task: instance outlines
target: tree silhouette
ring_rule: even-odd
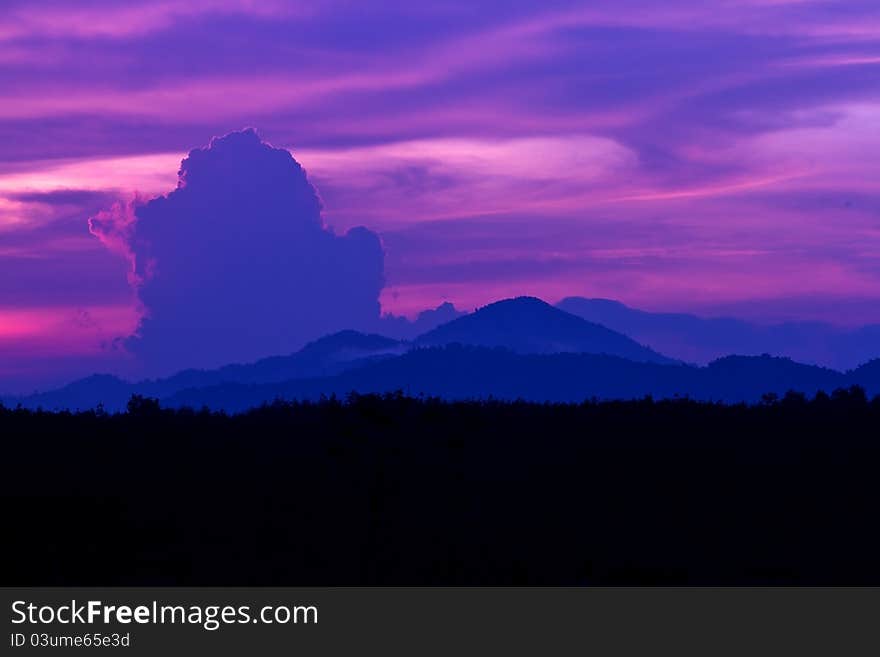
[[[9,533],[0,549],[0,577],[10,585],[92,585],[597,584],[880,584],[880,528],[872,520],[880,503],[879,397],[869,402],[862,388],[846,388],[811,398],[794,392],[756,405],[656,399],[560,404],[491,401],[445,402],[437,398],[356,394],[312,402],[279,400],[237,415],[161,407],[155,399],[133,395],[124,413],[63,413],[0,407],[4,452],[0,496]]]
[[[141,418],[147,418],[156,416],[161,413],[160,403],[157,399],[147,397],[137,394],[132,395],[127,404],[127,414]]]

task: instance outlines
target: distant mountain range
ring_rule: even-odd
[[[640,363],[612,356],[589,354],[517,354],[508,350],[455,345],[413,350],[400,357],[349,370],[335,377],[293,380],[282,383],[258,385],[232,384],[182,391],[162,401],[166,406],[200,408],[204,406],[236,412],[278,399],[317,399],[323,395],[346,396],[349,392],[378,393],[401,391],[410,395],[436,396],[447,399],[496,399],[544,402],[578,402],[588,399],[613,399],[688,397],[692,399],[755,403],[768,393],[783,397],[790,389],[811,396],[820,390],[829,392],[859,383],[871,394],[880,394],[880,366],[869,371],[847,374],[773,357],[730,357],[716,361],[705,367]]]
[[[689,362],[704,364],[729,354],[748,355],[769,354],[788,357],[801,362],[826,366],[843,371],[854,368],[880,355],[880,325],[870,325],[854,329],[843,328],[820,322],[790,322],[779,324],[763,325],[732,318],[703,318],[695,315],[676,313],[653,313],[631,308],[612,300],[569,297],[556,304],[560,309],[624,334],[669,356]]]
[[[343,331],[312,342],[295,354],[262,359],[250,364],[233,364],[214,370],[185,370],[165,379],[149,380],[132,383],[110,375],[94,375],[74,382],[58,389],[17,398],[10,397],[3,400],[10,405],[19,403],[32,408],[41,407],[47,409],[90,409],[100,403],[108,410],[122,410],[133,393],[164,400],[182,390],[208,388],[224,384],[271,384],[296,379],[332,376],[353,367],[403,353],[408,347],[405,343],[379,335],[367,335],[352,331]]]
[[[370,330],[400,340],[411,340],[440,325],[451,321],[466,314],[465,312],[457,310],[451,302],[445,302],[434,308],[421,311],[414,320],[410,320],[405,317],[390,315],[384,315],[379,320]]]
[[[5,404],[50,409],[88,409],[101,404],[108,410],[122,410],[133,393],[158,398],[164,405],[239,411],[278,399],[313,399],[324,395],[398,391],[455,399],[474,398],[525,399],[535,401],[578,401],[588,398],[615,398],[688,396],[697,399],[757,402],[766,392],[781,395],[792,389],[809,395],[859,384],[871,395],[880,394],[880,359],[848,372],[797,363],[787,358],[734,356],[718,359],[706,366],[689,365],[658,353],[622,333],[577,315],[604,315],[609,324],[629,324],[645,332],[674,338],[676,325],[702,348],[709,348],[704,332],[711,323],[737,320],[703,320],[685,315],[656,315],[597,300],[567,299],[556,308],[536,298],[522,297],[493,303],[465,316],[447,308],[457,317],[407,342],[382,336],[345,331],[321,338],[294,354],[206,371],[188,370],[164,379],[130,383],[109,375],[94,375],[49,392],[4,400]],[[734,323],[733,334],[745,329]]]

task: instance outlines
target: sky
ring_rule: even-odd
[[[290,249],[265,265],[257,241],[244,241],[262,281],[328,280],[344,269],[350,281],[366,280],[355,306],[408,317],[448,300],[465,310],[508,296],[531,294],[552,302],[571,295],[617,299],[637,308],[735,315],[762,322],[801,319],[852,325],[880,322],[880,8],[876,0],[624,0],[585,2],[459,2],[452,0],[365,2],[244,0],[4,1],[0,19],[0,381],[42,382],[131,360],[152,336],[180,330],[162,319],[191,306],[193,344],[230,316],[210,310],[211,286],[236,234],[276,241],[276,233],[252,231],[256,218],[242,215],[217,223],[204,213],[190,227],[185,258],[172,230],[152,228],[178,220],[166,206],[215,202],[214,195],[178,195],[159,212],[150,200],[179,190],[181,162],[191,152],[241,157],[235,176],[254,168],[290,177],[256,199],[273,199],[316,230],[302,245],[281,227]],[[306,257],[317,243],[329,259],[345,257],[351,269],[320,264],[310,274],[274,268],[279,261]],[[243,190],[226,168],[205,164],[213,185]],[[252,127],[260,138],[235,143],[214,140]],[[309,307],[305,292],[297,311],[305,315],[328,312],[328,305]],[[221,355],[207,352],[203,360],[175,364],[209,365]],[[238,313],[257,321],[268,306]],[[296,199],[282,189],[315,189]],[[366,309],[351,322],[369,328]],[[249,190],[229,206],[255,201]]]

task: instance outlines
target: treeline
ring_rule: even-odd
[[[862,389],[850,388],[809,398],[793,393],[754,405],[727,405],[679,399],[559,404],[483,401],[453,403],[398,395],[359,395],[316,402],[278,402],[235,415],[206,411],[164,409],[153,399],[133,396],[125,413],[54,413],[0,407],[0,434],[3,440],[2,503],[5,526],[3,580],[7,585],[135,585],[549,584],[880,584],[880,535],[875,518],[880,496],[880,397],[869,400]]]

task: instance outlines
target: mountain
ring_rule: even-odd
[[[157,396],[166,407],[206,407],[235,413],[279,399],[316,399],[323,395],[347,396],[350,392],[379,393],[402,391],[411,395],[437,396],[447,399],[521,399],[540,402],[578,402],[588,399],[632,399],[650,395],[656,398],[689,397],[693,399],[752,403],[760,401],[766,392],[781,396],[792,390],[812,396],[819,390],[830,391],[859,384],[872,396],[880,393],[880,359],[847,373],[797,363],[786,358],[730,356],[703,366],[638,362],[614,356],[581,353],[523,354],[504,349],[451,344],[446,346],[417,348],[398,356],[350,361],[347,369],[331,376],[296,378],[270,383],[225,382],[201,387],[192,387]],[[70,407],[93,407],[101,393],[106,407],[111,408],[106,391],[116,391],[112,403],[121,409],[131,392],[146,393],[148,389],[107,377],[92,377],[57,391],[56,402],[65,395]],[[30,399],[28,405],[37,405],[38,399]],[[42,407],[54,407],[42,399]]]
[[[847,329],[820,322],[791,322],[769,325],[762,325],[731,318],[707,318],[681,313],[655,313],[634,309],[614,300],[568,297],[558,303],[557,308],[625,334],[669,356],[690,362],[705,363],[730,354],[755,355],[769,353],[840,370],[850,369],[880,355],[880,326],[871,325],[856,329]]]
[[[11,397],[2,400],[4,404],[11,406],[20,404],[28,408],[42,408],[48,410],[80,410],[93,409],[100,403],[108,410],[123,410],[129,398],[136,390],[132,384],[112,375],[96,374],[51,391],[34,394],[19,398]]]
[[[168,407],[208,407],[236,412],[278,399],[316,399],[323,395],[345,396],[353,391],[360,393],[382,393],[400,391],[410,395],[436,396],[446,399],[475,399],[526,400],[540,402],[580,402],[586,399],[632,399],[650,395],[656,398],[686,397],[702,400],[756,403],[768,392],[783,397],[791,389],[811,396],[821,389],[828,392],[855,384],[856,373],[845,374],[824,368],[795,363],[789,359],[770,357],[727,357],[703,367],[689,365],[637,362],[613,356],[594,354],[519,354],[505,349],[455,345],[416,349],[401,356],[351,369],[337,376],[318,379],[303,379],[276,384],[260,385],[233,384],[182,391],[163,401]],[[880,394],[880,371],[864,372],[861,381],[870,394]]]
[[[164,396],[170,387],[176,390],[191,387],[201,387],[226,382],[257,383],[269,383],[305,377],[328,376],[345,370],[354,362],[384,357],[400,353],[405,347],[404,343],[380,335],[360,333],[352,330],[345,330],[321,338],[308,344],[295,354],[265,358],[250,364],[236,364],[209,371],[188,370],[157,382],[152,396]]]
[[[788,358],[765,356],[756,357],[746,356],[729,356],[719,359],[700,369],[701,375],[699,387],[689,394],[694,397],[736,402],[740,401],[755,402],[765,393],[772,393],[781,396],[790,391],[797,391],[811,396],[821,390],[829,392],[852,384],[848,376],[832,369],[798,363]],[[872,385],[872,390],[880,391],[880,385]]]
[[[313,341],[295,354],[265,358],[250,364],[235,364],[212,370],[186,370],[166,378],[131,383],[110,375],[94,375],[74,382],[59,389],[18,398],[9,398],[3,401],[9,405],[21,404],[30,408],[42,407],[48,410],[63,409],[89,409],[101,404],[109,411],[122,410],[133,393],[163,399],[181,390],[195,388],[205,388],[229,383],[266,384],[307,377],[323,377],[335,375],[348,368],[401,353],[405,344],[387,337],[346,330]]]
[[[291,381],[279,384],[249,386],[237,384],[182,391],[162,402],[170,407],[207,407],[236,412],[278,399],[317,399],[323,395],[344,397],[353,391],[364,394],[401,391],[410,395],[438,396],[447,399],[522,399],[540,401],[579,401],[592,397],[641,397],[649,390],[660,390],[671,395],[679,388],[690,387],[686,382],[696,369],[683,366],[640,363],[616,357],[593,354],[518,354],[506,349],[453,344],[447,346],[418,348],[399,357],[350,370],[335,377]]]
[[[347,330],[316,340],[295,354],[264,359],[248,365],[232,365],[209,371],[188,370],[164,379],[129,383],[108,375],[91,376],[60,389],[7,402],[49,409],[91,408],[102,402],[107,410],[122,410],[132,393],[157,398],[164,404],[239,411],[278,399],[314,399],[324,395],[399,391],[456,399],[522,399],[544,402],[578,402],[588,398],[627,399],[651,395],[658,398],[679,396],[729,402],[757,402],[766,392],[781,396],[791,390],[809,395],[859,384],[871,395],[880,394],[880,358],[846,373],[775,356],[726,356],[703,366],[689,365],[668,358],[619,333],[528,296],[494,303],[428,331],[411,343]],[[619,325],[649,316],[647,321],[672,333],[677,328],[698,334],[707,324],[742,332],[735,320],[705,320],[685,315],[654,316],[611,302],[587,303],[594,313],[600,310]],[[564,307],[574,307],[572,300],[565,300]]]
[[[445,302],[432,309],[421,311],[415,319],[411,321],[405,317],[390,315],[383,315],[380,319],[376,329],[381,333],[399,340],[410,340],[436,327],[466,314],[465,312],[457,310],[451,302]]]
[[[458,344],[488,347],[502,347],[521,354],[581,353],[612,355],[639,362],[672,363],[671,359],[641,345],[624,335],[556,308],[539,299],[531,297],[519,297],[494,303],[438,327],[418,337],[414,344],[424,347]]]
[[[880,387],[880,358],[870,361],[847,373],[848,383],[851,385],[856,385],[861,387],[870,392]]]
[[[100,403],[109,411],[122,410],[133,393],[165,400],[184,390],[228,390],[231,384],[262,386],[306,379],[324,379],[380,359],[390,359],[411,349],[452,344],[505,348],[522,354],[581,353],[608,354],[639,362],[670,363],[675,362],[640,345],[625,336],[557,309],[539,299],[523,297],[495,303],[463,316],[450,304],[442,305],[419,320],[432,324],[440,317],[452,317],[450,321],[421,335],[411,344],[383,336],[347,330],[317,339],[295,354],[266,358],[250,364],[235,364],[212,370],[186,370],[166,378],[130,383],[109,375],[92,376],[56,390],[7,401],[51,410],[92,408]],[[230,398],[224,407],[234,403]]]

